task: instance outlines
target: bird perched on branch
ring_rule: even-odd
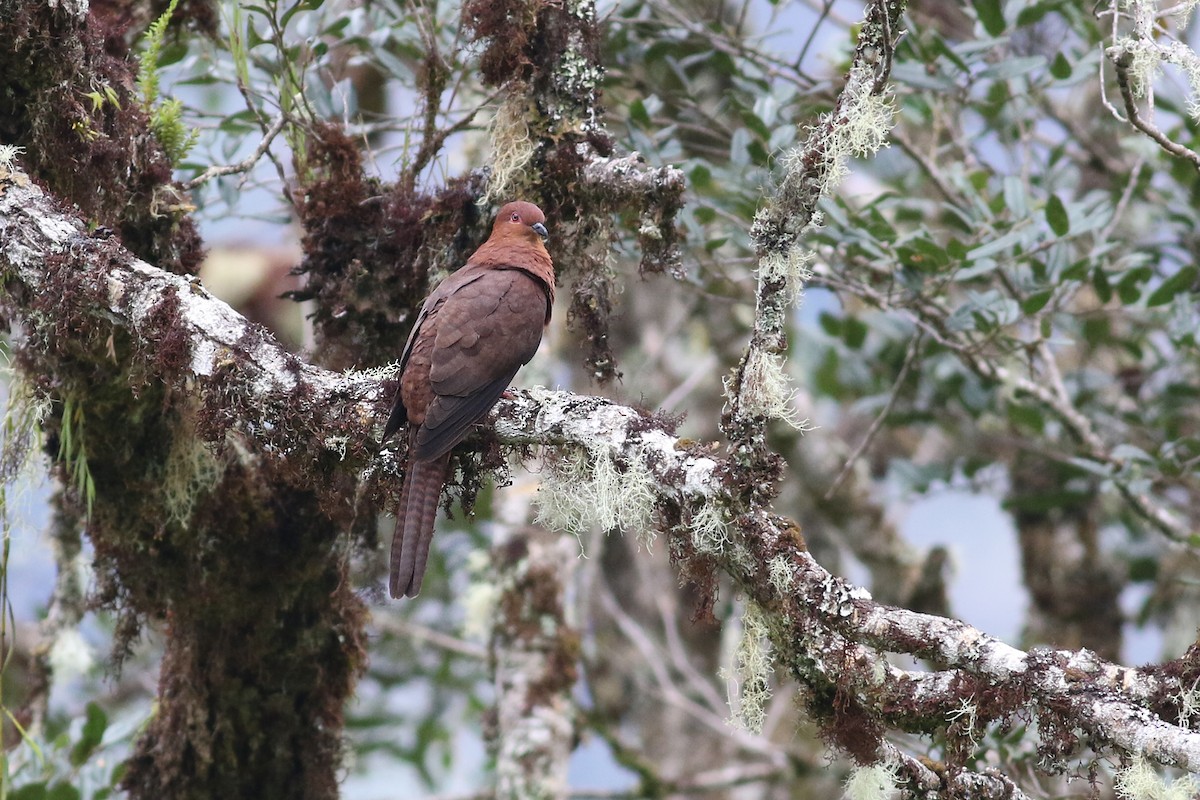
[[[548,236],[543,212],[534,204],[518,200],[501,207],[488,240],[469,258],[465,266],[442,281],[424,302],[401,357],[400,386],[384,432],[384,441],[406,423],[408,427],[408,460],[391,551],[389,591],[393,598],[416,596],[420,590],[430,548],[439,498],[448,475],[450,450],[464,438],[471,426],[488,412],[508,386],[518,369],[533,357],[551,315],[555,288],[553,264],[543,242]]]

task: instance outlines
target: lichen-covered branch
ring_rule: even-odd
[[[0,172],[0,269],[6,277],[6,290],[0,300],[10,321],[20,323],[25,335],[68,319],[82,317],[126,329],[139,345],[146,369],[164,383],[196,400],[199,434],[208,441],[220,441],[230,432],[253,444],[254,454],[287,461],[314,480],[323,461],[364,460],[369,449],[360,432],[370,429],[386,394],[377,375],[366,377],[334,373],[308,365],[278,345],[268,333],[207,292],[195,279],[157,269],[126,252],[115,239],[90,234],[82,222],[20,172]],[[59,321],[32,311],[29,300],[53,292]]]
[[[742,492],[728,482],[737,468],[706,446],[680,441],[661,421],[601,398],[535,390],[515,393],[497,406],[496,432],[505,444],[541,444],[603,456],[611,479],[637,478],[686,575],[719,568],[761,608],[777,662],[801,683],[810,709],[831,740],[865,762],[896,757],[884,737],[889,730],[940,732],[953,741],[969,741],[991,723],[1036,718],[1045,756],[1066,761],[1085,743],[1095,749],[1114,747],[1166,764],[1200,772],[1200,735],[1185,726],[1195,723],[1185,697],[1200,674],[1200,650],[1161,667],[1133,670],[1105,662],[1086,652],[1017,650],[963,623],[875,603],[866,592],[829,573],[812,559],[795,524],[764,509],[731,501]],[[113,240],[87,236],[86,227],[18,172],[0,176],[0,267],[7,280],[2,302],[7,317],[27,328],[54,323],[31,316],[27,302],[48,284],[67,287],[57,305],[64,317],[84,315],[124,328],[146,345],[136,349],[148,372],[199,404],[197,418],[237,436],[251,456],[294,464],[294,480],[310,480],[318,493],[325,478],[318,467],[354,470],[370,465],[377,477],[389,471],[387,455],[372,463],[365,452],[385,396],[379,374],[329,372],[302,363],[190,280],[157,270],[125,253]],[[932,662],[936,672],[905,671],[888,664],[885,653],[904,653]],[[165,304],[176,312],[169,315],[151,312]],[[986,780],[958,772],[952,780]]]
[[[789,311],[808,276],[807,265],[812,256],[800,244],[808,227],[818,222],[817,205],[821,197],[844,176],[849,155],[872,153],[881,146],[893,115],[886,84],[902,15],[907,4],[902,0],[876,0],[867,6],[851,66],[833,110],[815,125],[804,143],[781,158],[784,172],[773,197],[758,211],[750,234],[760,263],[753,335],[740,364],[727,383],[728,404],[723,424],[724,432],[741,451],[743,460],[762,462],[770,459],[764,439],[767,419],[793,420],[792,397],[780,363],[787,346],[786,328]]]
[[[1129,123],[1156,143],[1167,153],[1190,162],[1195,169],[1200,170],[1200,154],[1166,135],[1153,121],[1153,80],[1164,62],[1177,66],[1190,83],[1193,96],[1188,102],[1189,111],[1193,117],[1200,115],[1200,104],[1196,99],[1200,92],[1200,56],[1184,42],[1172,40],[1160,24],[1159,4],[1150,0],[1136,0],[1127,4],[1132,25],[1130,35],[1117,38],[1105,52],[1115,67],[1119,89]],[[1162,12],[1162,16],[1179,15],[1185,25],[1192,8],[1188,3]],[[1148,98],[1148,110],[1144,113],[1139,107],[1139,98]],[[1114,2],[1112,12],[1115,16],[1119,13]]]
[[[571,695],[577,676],[580,641],[578,630],[566,617],[565,591],[576,559],[570,540],[540,531],[523,530],[498,547],[498,572],[490,649],[497,700],[496,725],[489,737],[496,761],[496,799],[519,800],[526,798],[566,798],[568,793],[567,768],[574,741],[577,709]]]

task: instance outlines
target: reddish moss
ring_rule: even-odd
[[[148,313],[143,324],[151,333],[150,341],[143,340],[143,344],[152,345],[152,349],[146,355],[151,363],[155,364],[158,369],[169,374],[178,374],[191,364],[191,350],[187,331],[180,316],[181,304],[176,294],[166,294]]]
[[[296,300],[316,299],[313,321],[322,364],[337,369],[392,361],[399,356],[416,311],[430,288],[430,271],[458,269],[488,233],[475,203],[480,193],[475,176],[452,181],[434,196],[397,186],[387,190],[378,181],[365,176],[358,144],[337,126],[325,123],[316,128],[306,161],[313,177],[298,193],[303,236],[304,260],[296,272],[307,276],[305,289],[288,294]]]
[[[528,76],[533,63],[530,43],[536,34],[538,12],[544,5],[538,0],[468,0],[462,7],[463,24],[471,33],[471,41],[486,40],[486,46],[480,58],[480,72],[486,85],[501,86],[511,80]]]
[[[846,753],[857,763],[864,766],[878,762],[879,748],[883,740],[883,726],[848,693],[839,688],[834,691],[832,697],[827,695],[824,703],[818,703],[815,696],[809,707],[816,718],[823,738]]]
[[[0,140],[23,147],[22,166],[57,195],[75,203],[89,220],[119,232],[126,247],[150,263],[177,272],[195,272],[202,253],[194,225],[181,215],[187,199],[172,185],[171,166],[158,143],[148,133],[148,121],[134,93],[134,63],[123,54],[115,56],[107,52],[104,25],[74,18],[63,8],[51,5],[17,4],[17,12],[0,22],[0,34],[8,45],[0,50]],[[114,92],[119,102],[104,100],[96,105],[88,95],[102,89]]]
[[[179,543],[153,562],[154,578],[172,610],[167,651],[162,665],[160,695],[170,698],[139,741],[123,783],[136,796],[202,797],[233,796],[336,798],[336,769],[340,759],[343,707],[365,662],[364,608],[349,586],[343,560],[331,556],[338,529],[320,510],[313,492],[281,488],[280,475],[247,472],[232,461],[214,494],[221,502],[200,505],[188,535],[175,534],[162,543]],[[129,570],[150,570],[144,556],[135,564],[126,564],[122,578],[127,581]]]
[[[680,578],[692,600],[691,622],[702,625],[719,625],[714,609],[719,595],[719,574],[716,561],[710,556],[698,554],[695,550],[689,525],[683,523],[679,508],[675,506],[661,506],[659,512],[667,532],[670,558],[680,571]]]

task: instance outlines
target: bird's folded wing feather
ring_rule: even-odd
[[[426,299],[414,323],[402,353],[399,364],[399,373],[403,374],[412,352],[415,343],[427,321],[437,315],[446,298],[452,295],[464,286],[478,280],[486,274],[477,270],[463,269],[453,274],[442,281]],[[407,415],[401,393],[397,388],[394,402],[381,441],[385,441],[407,422]]]
[[[437,337],[430,374],[430,383],[435,396],[428,408],[417,442],[417,458],[432,459],[449,450],[463,438],[471,426],[492,407],[520,367],[531,359],[540,343],[545,315],[547,291],[544,285],[521,270],[490,269],[447,296],[437,312]]]

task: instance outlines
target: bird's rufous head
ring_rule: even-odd
[[[537,205],[523,200],[506,203],[500,210],[494,224],[492,237],[518,236],[532,240],[535,234],[543,243],[549,236],[545,223],[545,215]]]

